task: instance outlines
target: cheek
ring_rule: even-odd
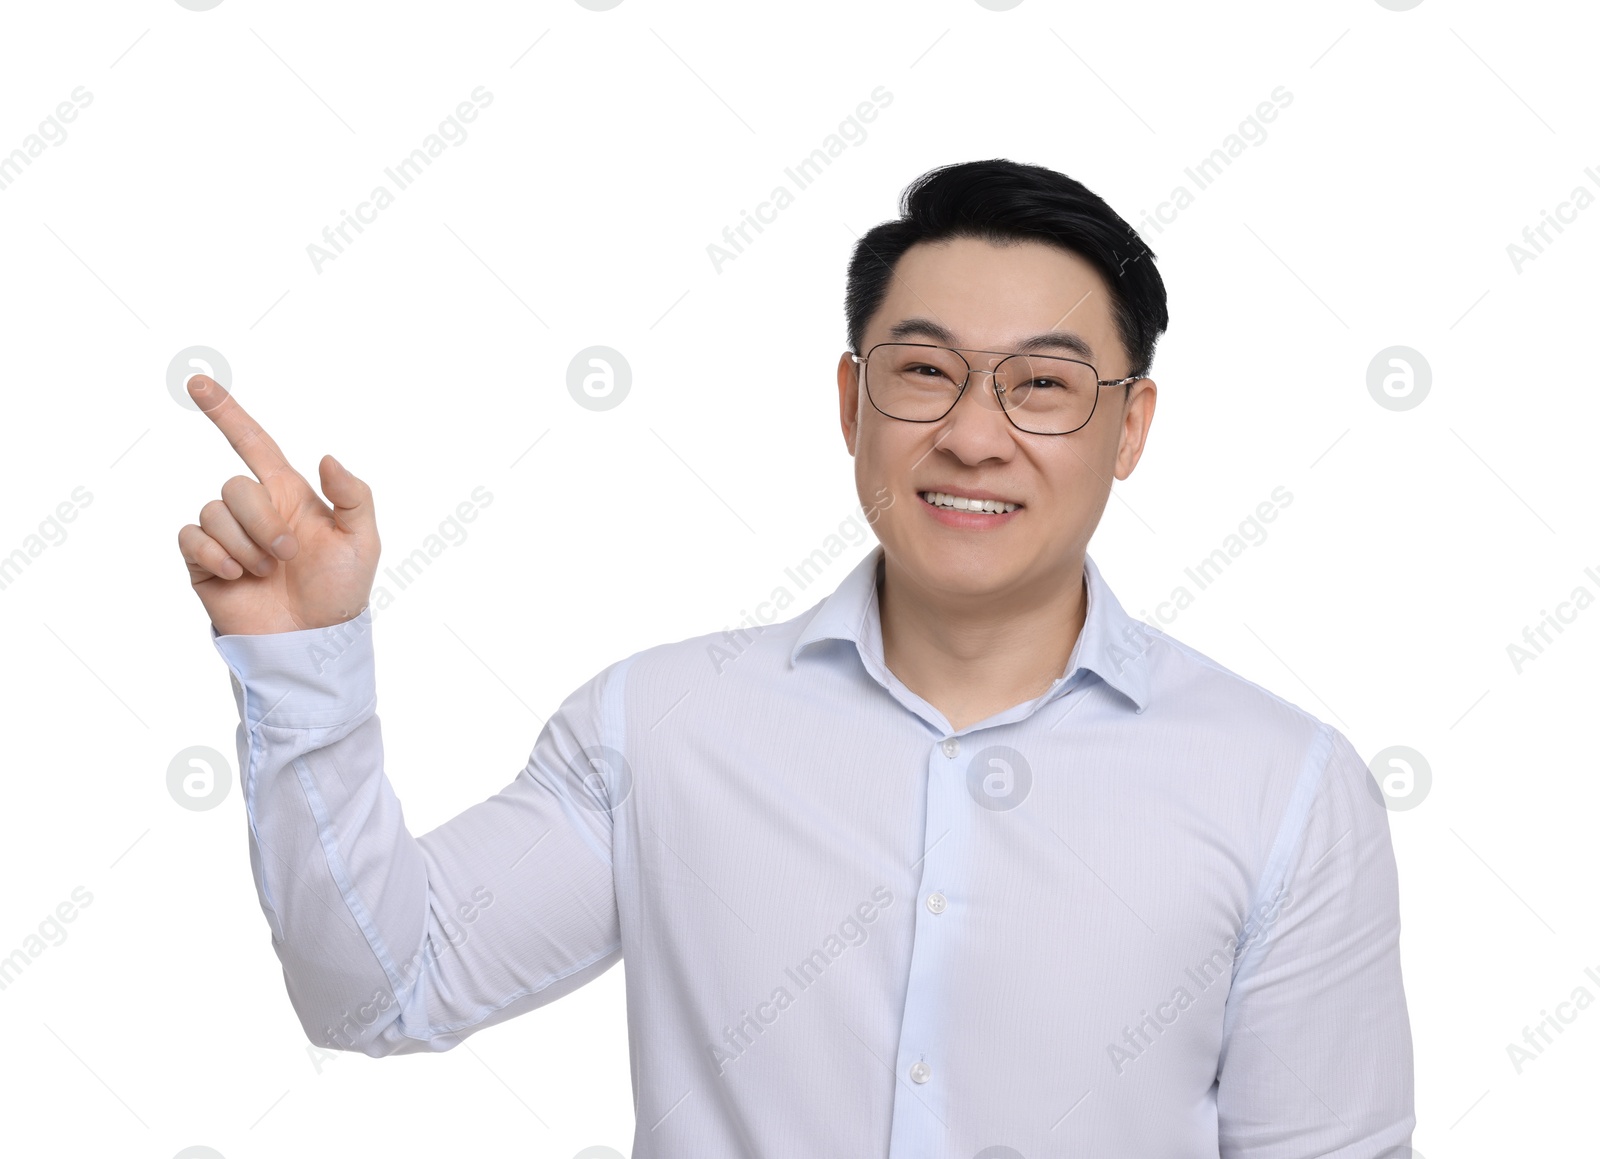
[[[926,446],[916,440],[920,431],[884,430],[885,424],[874,423],[868,418],[859,429],[854,468],[858,497],[865,508],[881,507],[883,521],[893,521],[899,505],[916,498],[910,489],[910,478],[917,463],[926,453]]]
[[[878,417],[875,413],[864,417],[857,431],[856,465],[858,477],[885,483],[904,476],[923,452],[917,445],[918,430],[910,424],[896,424],[874,421]]]
[[[1109,502],[1114,476],[1115,443],[1109,449],[1086,446],[1078,448],[1080,455],[1070,455],[1063,461],[1054,464],[1047,486],[1053,517],[1049,522],[1053,525],[1061,543],[1079,544],[1085,542],[1099,523]]]
[[[1076,440],[1070,447],[1063,447],[1063,454],[1051,456],[1039,464],[1045,492],[1052,503],[1064,506],[1082,506],[1093,494],[1109,490],[1114,462],[1116,445],[1114,441],[1106,445],[1103,439]]]

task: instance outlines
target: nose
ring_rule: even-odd
[[[1011,422],[1003,412],[994,387],[994,370],[974,367],[969,374],[966,386],[956,404],[939,425],[939,436],[935,445],[943,452],[970,466],[991,460],[1006,460],[1016,453],[1017,444]],[[976,401],[967,396],[977,396]]]

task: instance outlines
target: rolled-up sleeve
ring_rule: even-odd
[[[540,731],[527,763],[506,788],[418,838],[410,833],[385,770],[375,687],[371,608],[344,625],[282,634],[211,636],[229,668],[240,718],[237,739],[252,872],[290,999],[307,1037],[325,1047],[382,1055],[452,1048],[470,1033],[551,1001],[598,976],[622,957],[611,858],[611,824],[620,775],[594,754],[619,755],[626,743],[608,700],[614,665],[575,690]],[[457,771],[441,767],[426,773],[450,780]]]
[[[1369,769],[1341,732],[1323,725],[1300,771],[1241,938],[1225,1018],[1217,1095],[1220,1153],[1225,1159],[1366,1159],[1407,1154],[1414,1124],[1412,1043],[1401,973],[1397,874],[1386,810],[1372,792]]]

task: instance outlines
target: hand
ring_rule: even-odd
[[[187,384],[191,397],[229,440],[256,478],[237,474],[222,485],[222,497],[202,507],[198,524],[185,525],[177,540],[195,590],[219,634],[263,634],[329,626],[354,618],[368,603],[380,551],[370,488],[328,454],[319,463],[321,488],[331,508],[288,463],[278,446],[221,386],[205,375],[194,375]]]

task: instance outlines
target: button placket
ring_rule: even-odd
[[[945,1141],[949,1105],[945,1084],[937,1080],[948,1043],[946,1032],[953,996],[950,991],[952,956],[959,953],[962,932],[944,888],[958,888],[968,877],[964,867],[971,848],[972,812],[968,805],[962,737],[934,737],[926,752],[927,787],[926,808],[911,957],[896,1060],[899,1077],[892,1116],[890,1159],[916,1159],[937,1152]]]

